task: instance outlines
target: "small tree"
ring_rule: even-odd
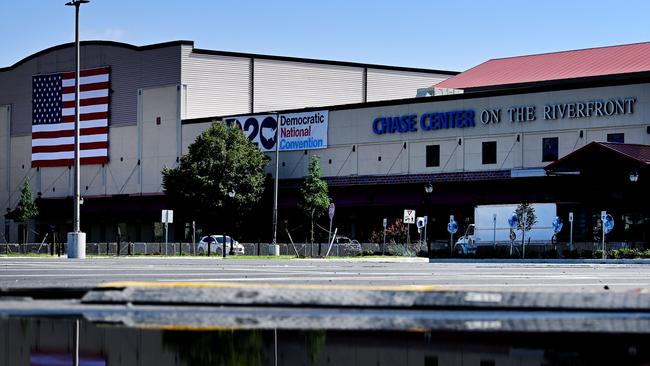
[[[310,233],[311,243],[314,244],[314,222],[327,211],[331,202],[328,193],[328,184],[321,177],[321,170],[318,156],[312,156],[310,162],[307,175],[301,189],[302,197],[302,202],[300,203],[300,207],[310,219],[311,226]]]
[[[30,182],[28,178],[24,182],[23,186],[21,190],[21,195],[18,203],[15,210],[16,217],[16,221],[23,224],[23,242],[27,242],[27,233],[28,235],[27,225],[28,221],[34,218],[38,215],[38,210],[31,191]]]
[[[386,227],[386,240],[388,244],[399,244],[406,243],[408,229],[401,219],[396,219]],[[376,230],[372,232],[369,241],[373,243],[379,244],[383,244],[383,233],[384,235],[383,229]]]
[[[526,232],[530,231],[537,222],[535,211],[531,204],[527,203],[520,203],[515,212],[518,220],[516,229],[522,232],[522,249],[525,238],[524,237],[524,230]],[[525,222],[523,221],[525,216]]]
[[[164,189],[173,206],[181,212],[194,218],[210,230],[214,230],[218,228],[216,223],[221,222],[224,229],[224,223],[238,211],[246,211],[261,198],[264,188],[264,169],[269,159],[237,128],[229,128],[223,123],[215,123],[197,137],[194,143],[189,146],[189,152],[181,157],[179,166],[175,168],[164,168],[162,172]],[[234,197],[230,198],[228,192],[235,192]],[[225,211],[226,206],[231,210]]]

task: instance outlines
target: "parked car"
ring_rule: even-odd
[[[222,255],[222,250],[224,235],[211,235],[202,237],[197,246],[197,250],[198,254],[203,255],[208,254],[208,245],[210,245],[210,252],[216,254]],[[237,255],[244,255],[245,253],[244,246],[237,241],[230,237],[231,236],[225,235],[226,242],[226,246],[227,254],[230,254],[231,244],[233,242],[234,252]]]
[[[346,254],[356,254],[361,252],[362,246],[357,240],[351,239],[345,236],[340,235],[336,235],[334,240],[334,244],[337,244],[341,248],[345,248]]]
[[[334,243],[343,245],[344,244],[353,244],[360,245],[360,244],[357,240],[351,239],[345,236],[340,235],[336,235]]]

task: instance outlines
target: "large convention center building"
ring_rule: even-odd
[[[238,122],[249,136],[271,159],[267,172],[274,175],[275,149],[279,148],[279,218],[289,228],[299,228],[305,220],[296,206],[300,199],[299,187],[312,155],[318,156],[336,208],[335,225],[340,233],[364,242],[387,219],[401,218],[404,208],[429,217],[432,238],[449,238],[445,228],[450,214],[464,227],[471,222],[476,205],[529,202],[556,203],[559,217],[574,213],[574,241],[592,241],[601,211],[609,212],[617,223],[607,240],[644,245],[650,231],[648,182],[650,151],[650,43],[633,44],[490,60],[462,73],[200,50],[187,41],[140,47],[108,42],[82,42],[81,104],[82,136],[82,227],[90,241],[112,241],[116,224],[124,224],[131,241],[154,241],[165,202],[160,173],[164,166],[174,166],[197,135],[216,122]],[[72,156],[64,146],[70,145],[68,128],[51,127],[53,118],[70,124],[66,95],[73,63],[73,47],[69,43],[40,52],[0,71],[0,202],[5,204],[5,240],[18,240],[19,231],[11,218],[23,182],[28,178],[41,210],[35,232],[53,224],[63,233],[71,229]],[[256,223],[249,240],[271,240],[270,204]],[[186,228],[193,218],[175,218],[176,228]],[[183,240],[184,230],[175,230],[175,240]]]

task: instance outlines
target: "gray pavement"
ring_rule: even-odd
[[[650,264],[546,263],[451,262],[431,263],[417,259],[398,262],[387,262],[380,259],[358,260],[253,260],[206,258],[155,258],[143,257],[121,258],[93,258],[82,260],[70,260],[63,258],[25,258],[5,257],[0,259],[0,288],[7,289],[47,287],[73,287],[90,288],[106,282],[123,281],[186,282],[231,282],[257,284],[316,284],[400,286],[404,285],[436,286],[441,289],[458,290],[552,292],[600,292],[604,291],[625,292],[650,292]]]

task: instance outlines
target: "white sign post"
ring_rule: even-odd
[[[570,231],[569,251],[570,252],[572,252],[572,244],[573,226],[573,212],[569,212]]]
[[[335,214],[335,204],[332,202],[329,207],[328,214],[330,221],[329,225],[328,238],[328,244],[331,240],[331,234],[332,224],[333,218]],[[338,244],[337,247],[337,257],[339,253],[338,252]],[[320,248],[319,250],[319,255],[320,253]]]
[[[452,232],[450,232],[450,257],[453,257],[453,250],[454,246],[453,243],[453,239],[454,233]],[[450,215],[449,220],[450,225],[454,220],[454,215]]]
[[[167,255],[168,232],[168,225],[169,223],[173,223],[173,210],[162,210],[162,215],[161,220],[164,224],[165,234],[165,255]]]
[[[496,251],[496,230],[497,214],[495,213],[493,213],[493,247]]]
[[[605,221],[607,216],[607,212],[605,211],[601,211],[601,217],[602,237],[602,258],[603,260],[606,259],[605,242]]]
[[[415,210],[404,209],[404,221],[407,225],[407,244],[406,242],[407,249],[410,242],[410,224],[415,224],[415,218],[416,214]]]
[[[429,255],[429,241],[427,235],[427,228],[429,225],[429,216],[424,216],[421,218],[424,218],[424,243],[427,247],[427,255]]]
[[[382,256],[384,255],[386,243],[386,236],[387,222],[387,218],[384,218],[383,221],[383,241],[382,252]]]
[[[424,217],[417,217],[416,221],[416,225],[418,229],[419,234],[419,238],[420,244],[423,240],[424,236],[423,230],[425,226],[425,221]]]

